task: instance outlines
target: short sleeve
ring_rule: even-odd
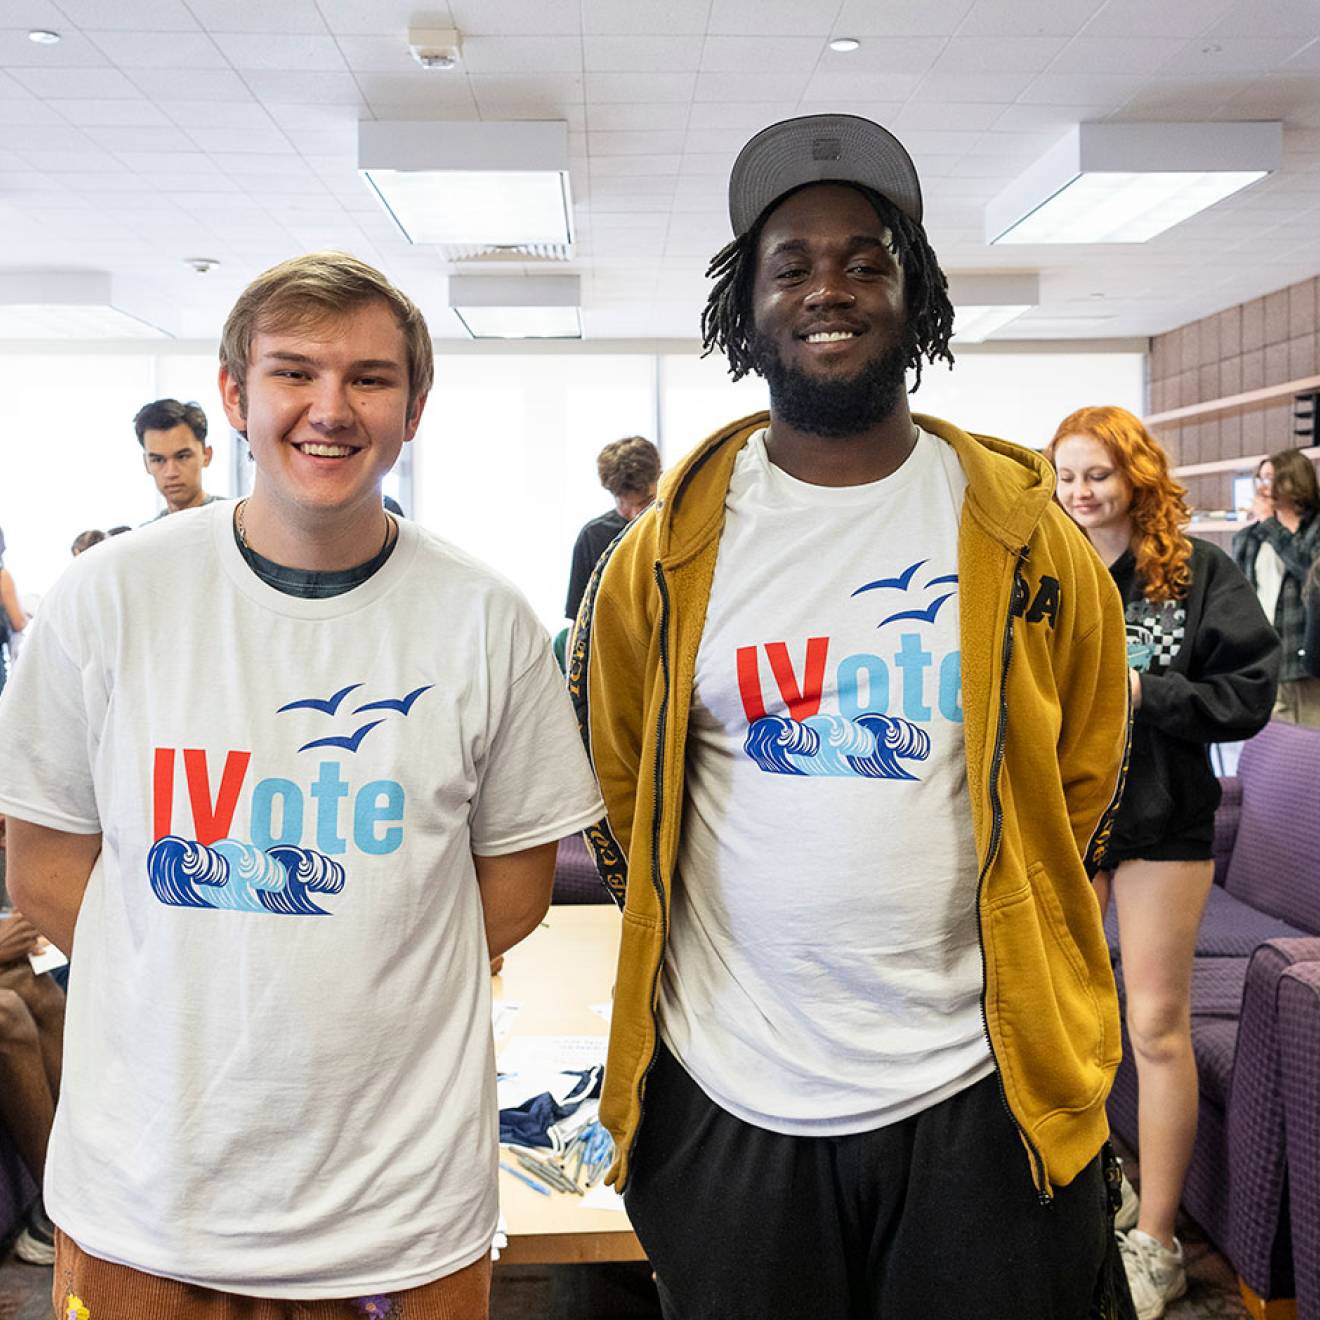
[[[0,699],[0,813],[46,827],[71,833],[92,834],[100,832],[91,756],[91,742],[83,668],[64,642],[62,608],[68,604],[68,596],[58,591],[52,592],[25,634],[23,653]]]
[[[604,808],[582,742],[566,688],[546,638],[542,637],[532,663],[515,679],[497,727],[493,730],[471,819],[472,851],[478,855],[499,856],[556,841],[602,819]]]

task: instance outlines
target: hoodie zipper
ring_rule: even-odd
[[[989,790],[992,814],[989,844],[977,881],[976,904],[979,943],[982,960],[983,976],[981,1011],[983,1031],[992,1061],[1001,1102],[1030,1156],[1040,1204],[1049,1205],[1052,1201],[1043,1159],[1009,1105],[999,1062],[989,1028],[987,1011],[988,977],[986,970],[984,927],[981,899],[987,875],[996,857],[1002,836],[1003,810],[998,781],[1004,753],[1008,713],[1007,694],[1007,678],[1013,650],[1013,600],[1015,592],[1011,590],[1001,652],[1001,682],[998,719],[990,766]],[[1018,552],[1013,567],[1013,585],[1014,589],[1031,550],[1025,544]]]
[[[638,1121],[634,1130],[633,1144],[641,1128],[644,1115],[644,1093],[647,1080],[656,1063],[660,1042],[656,1004],[659,978],[662,970],[667,942],[667,911],[661,873],[661,805],[663,798],[664,757],[670,689],[670,668],[668,646],[670,599],[661,564],[658,560],[654,566],[654,574],[660,597],[661,605],[659,650],[663,687],[657,718],[657,725],[651,841],[652,857],[652,883],[657,895],[660,918],[661,949],[650,986],[650,998],[653,1033],[653,1045],[650,1058],[637,1083]]]

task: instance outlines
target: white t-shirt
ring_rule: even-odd
[[[1273,623],[1284,576],[1283,562],[1274,547],[1263,540],[1259,545],[1255,562],[1256,589],[1259,602],[1268,620]]]
[[[501,855],[558,839],[599,818],[603,810],[546,636],[517,590],[463,552],[405,520],[390,560],[362,586],[328,600],[295,599],[263,584],[243,562],[233,535],[230,503],[180,513],[77,559],[44,602],[24,663],[0,700],[0,811],[61,831],[104,834],[79,917],[69,990],[64,1081],[46,1171],[48,1213],[88,1253],[151,1273],[233,1292],[283,1298],[347,1297],[414,1287],[466,1266],[488,1250],[497,1224],[497,1126],[486,942],[472,854]]]
[[[736,461],[696,673],[687,744],[687,796],[660,1005],[664,1040],[712,1101],[746,1122],[788,1134],[833,1135],[874,1129],[925,1109],[989,1074],[992,1067],[980,1011],[983,966],[976,913],[976,862],[962,734],[957,544],[965,477],[951,448],[923,431],[905,465],[882,482],[833,489],[799,482],[768,461],[764,431],[749,442]]]

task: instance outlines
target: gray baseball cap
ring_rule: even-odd
[[[904,146],[888,131],[870,120],[850,115],[812,115],[781,121],[760,131],[740,150],[728,183],[730,217],[735,236],[744,235],[767,207],[791,190],[810,183],[835,181],[868,185],[920,224],[923,212],[920,184],[912,161]]]

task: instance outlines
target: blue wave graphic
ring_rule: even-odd
[[[224,859],[196,841],[170,835],[162,838],[154,844],[148,855],[148,875],[154,893],[162,903],[172,906],[203,908],[213,906],[193,887],[198,884],[205,886],[223,885],[227,881],[228,868]]]
[[[874,749],[875,739],[873,735],[853,721],[840,714],[811,716],[803,723],[820,738],[817,753],[808,760],[800,762],[802,771],[809,775],[828,776],[849,776],[857,774],[851,759],[867,755]]]
[[[767,716],[751,724],[743,749],[764,772],[779,774],[914,780],[918,777],[900,764],[902,760],[926,760],[931,750],[929,733],[904,719],[868,712],[852,720],[840,715],[816,715],[800,723],[781,716]]]
[[[224,838],[211,847],[177,836],[166,836],[154,844],[148,855],[148,876],[153,891],[160,902],[172,906],[295,915],[328,915],[313,899],[312,894],[337,894],[345,888],[346,872],[339,862],[312,850],[282,845],[265,852],[248,842]]]
[[[918,726],[900,718],[867,712],[859,716],[856,723],[873,737],[874,750],[864,757],[850,757],[850,764],[856,773],[865,777],[914,780],[918,777],[899,765],[899,759],[926,760],[930,752],[930,735]]]
[[[285,887],[279,891],[261,891],[258,896],[266,910],[277,914],[300,915],[327,915],[326,909],[320,907],[310,898],[313,893],[337,894],[344,888],[346,876],[343,866],[329,857],[311,850],[282,845],[270,849],[269,856],[283,866],[287,879]]]
[[[750,725],[743,749],[765,772],[800,775],[807,772],[788,759],[789,754],[813,756],[819,748],[820,739],[818,733],[802,724],[782,716],[765,716]]]

